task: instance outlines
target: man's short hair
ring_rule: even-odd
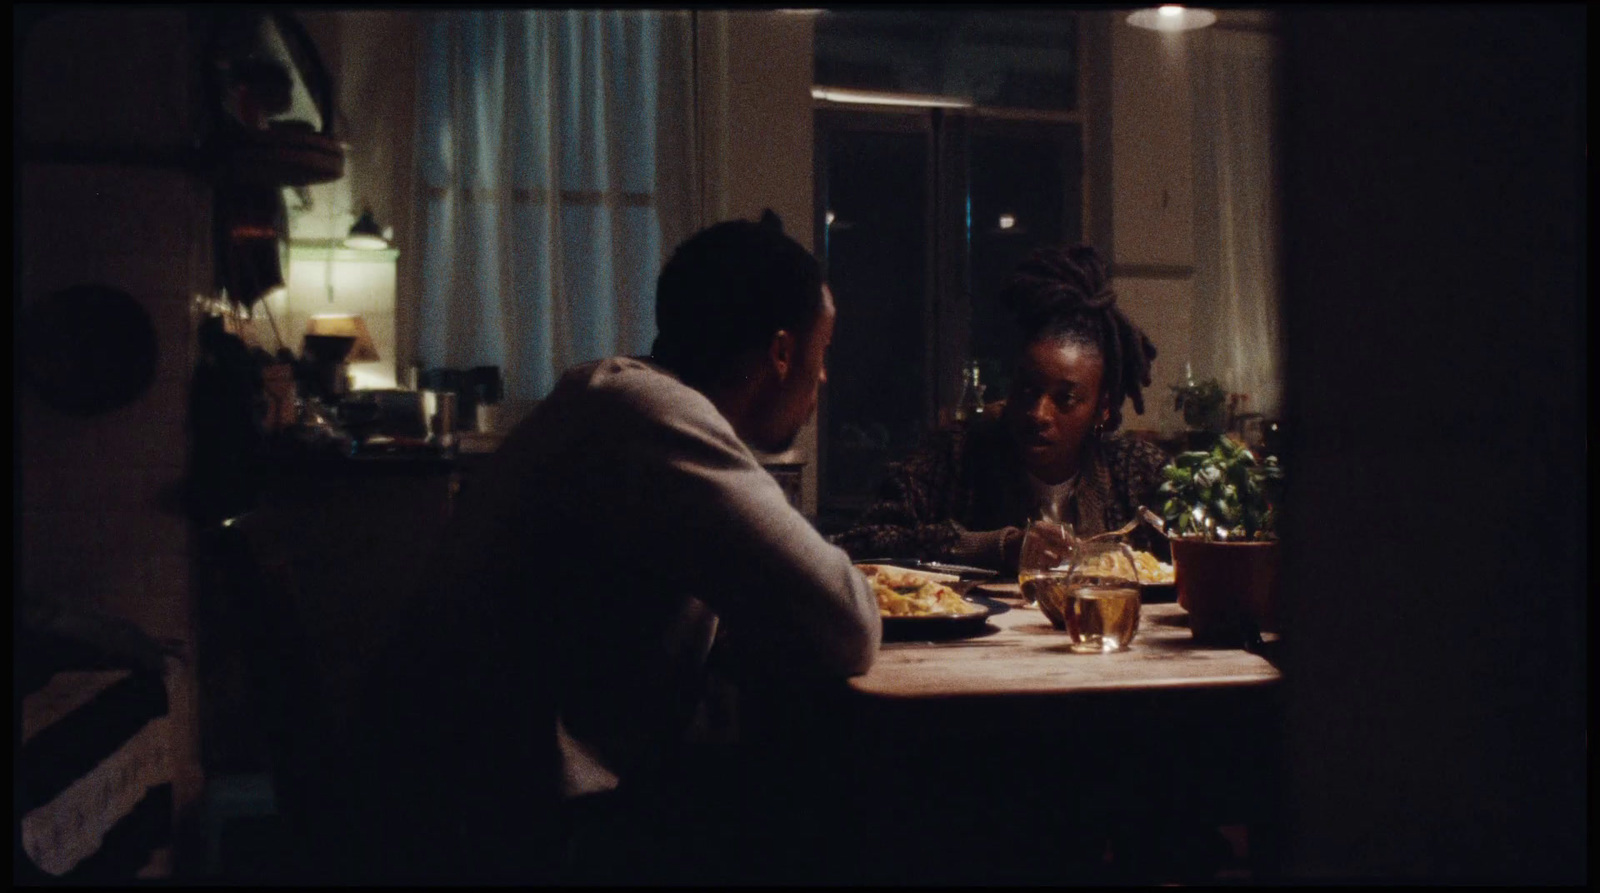
[[[741,360],[754,350],[763,350],[780,329],[805,337],[821,309],[822,266],[808,250],[782,232],[781,220],[769,209],[758,222],[739,220],[720,222],[695,234],[678,247],[661,272],[657,285],[656,314],[658,333],[652,352],[656,359],[692,386],[724,382],[737,372]]]

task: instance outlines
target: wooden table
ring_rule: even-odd
[[[932,642],[886,642],[871,672],[849,681],[850,689],[864,697],[885,699],[1046,697],[1057,699],[1093,693],[1276,686],[1282,676],[1266,658],[1241,649],[1196,646],[1187,627],[1187,613],[1176,604],[1147,604],[1142,607],[1139,630],[1126,653],[1082,654],[1070,652],[1067,634],[1054,629],[1038,609],[1022,608],[1019,600],[996,598],[1007,610],[990,617],[986,633],[969,638]]]
[[[1126,653],[1077,654],[1039,611],[1002,598],[1007,610],[991,617],[982,635],[938,642],[886,642],[871,672],[853,679],[828,702],[788,712],[802,722],[781,731],[790,745],[827,754],[842,781],[831,793],[843,806],[832,814],[867,842],[842,880],[874,883],[1071,883],[1115,881],[1115,876],[1095,875],[1105,834],[1135,841],[1154,829],[1248,826],[1254,877],[1269,876],[1278,789],[1279,670],[1264,657],[1246,650],[1196,646],[1189,632],[1186,613],[1176,604],[1146,604],[1137,636]]]

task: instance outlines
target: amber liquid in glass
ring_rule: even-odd
[[[1065,586],[1067,578],[1065,571],[1057,570],[1053,571],[1025,571],[1019,574],[1019,586],[1024,607],[1037,607],[1041,599],[1050,598],[1051,591]],[[1052,604],[1061,602],[1059,596]]]
[[[1104,583],[1074,583],[1067,595],[1065,609],[1067,630],[1072,641],[1072,651],[1090,653],[1125,651],[1137,632],[1140,612],[1140,595],[1137,586],[1129,586],[1126,580]]]

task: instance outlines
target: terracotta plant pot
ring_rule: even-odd
[[[1171,542],[1178,602],[1189,614],[1191,631],[1197,640],[1235,642],[1252,626],[1259,631],[1277,631],[1278,542],[1211,542],[1175,538]]]

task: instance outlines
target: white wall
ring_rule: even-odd
[[[1174,277],[1193,267],[1195,259],[1193,233],[1193,148],[1188,56],[1192,34],[1154,32],[1128,25],[1121,14],[1112,14],[1112,90],[1113,214],[1116,263],[1143,269],[1146,278],[1153,268],[1168,268]]]
[[[812,96],[814,19],[810,16],[776,12],[739,11],[714,15],[726,19],[725,69],[726,113],[725,164],[701,167],[725,178],[721,183],[709,183],[723,217],[753,219],[769,207],[783,219],[786,233],[813,250],[813,101]],[[811,420],[791,450],[770,460],[805,463],[802,480],[802,511],[815,518],[818,500],[816,419]],[[718,73],[702,72],[702,77],[716,77]]]
[[[1127,25],[1125,11],[1100,13],[1111,18],[1111,243],[1113,252],[1113,284],[1125,313],[1146,331],[1158,348],[1144,416],[1125,415],[1124,428],[1172,432],[1184,429],[1181,417],[1173,408],[1169,386],[1183,377],[1190,354],[1195,267],[1192,108],[1188,70],[1190,35],[1160,33]]]
[[[1192,370],[1197,379],[1217,378],[1260,399],[1244,408],[1280,409],[1269,371],[1258,373],[1253,386],[1230,374],[1240,361],[1215,347],[1234,327],[1250,325],[1245,310],[1199,289],[1217,289],[1225,271],[1247,276],[1260,268],[1276,271],[1277,257],[1253,258],[1232,268],[1217,254],[1224,245],[1212,244],[1212,253],[1201,257],[1197,214],[1214,219],[1216,197],[1198,193],[1197,165],[1209,162],[1195,125],[1195,78],[1205,53],[1216,52],[1218,35],[1267,45],[1275,22],[1266,10],[1221,10],[1216,28],[1196,32],[1162,33],[1128,26],[1125,10],[1105,12],[1110,57],[1108,94],[1110,125],[1109,206],[1109,238],[1096,240],[1112,247],[1114,284],[1123,308],[1150,336],[1158,348],[1144,417],[1125,418],[1125,427],[1177,432],[1186,427],[1173,405],[1170,387]],[[1276,291],[1276,276],[1259,285],[1270,294]],[[1272,159],[1264,159],[1260,168],[1271,169]]]

